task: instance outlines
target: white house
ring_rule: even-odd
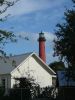
[[[44,62],[44,61],[39,58],[35,53],[25,53],[27,54],[18,55],[5,58],[0,58],[0,85],[3,85],[5,89],[6,88],[12,88],[13,86],[16,82],[14,78],[23,77],[32,77],[35,81],[35,83],[37,83],[41,86],[39,87],[52,86],[52,78],[56,77],[55,76],[55,72],[45,63]]]

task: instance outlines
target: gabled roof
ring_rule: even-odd
[[[8,72],[8,74],[13,70],[22,62],[32,54],[33,53],[24,53],[26,54],[17,55],[9,57],[1,57],[0,60],[0,74],[7,74]]]
[[[8,74],[14,71],[14,69],[15,71],[18,66],[19,68],[19,65],[25,61],[26,60],[28,60],[26,59],[32,56],[37,60],[38,60],[41,65],[42,63],[43,68],[49,73],[52,75],[53,75],[56,73],[45,63],[34,53],[26,53],[24,54],[13,56],[6,58],[2,59],[4,58],[0,58],[0,74]]]
[[[39,60],[39,64],[42,64],[42,67],[50,74],[54,77],[57,77],[55,75],[57,74],[53,71],[54,70],[50,68],[43,60],[34,53],[33,56],[34,57],[38,60]]]

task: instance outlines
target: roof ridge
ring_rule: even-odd
[[[6,57],[12,58],[10,57],[15,57],[24,55],[28,54],[32,54],[34,52],[28,52],[26,53],[20,54],[8,56]]]

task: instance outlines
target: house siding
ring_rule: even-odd
[[[21,64],[20,63],[20,67],[19,67],[11,73],[12,78],[11,79],[11,86],[12,88],[15,83],[14,76],[15,78],[18,77],[25,77],[30,78],[30,77],[34,79],[36,81],[34,82],[40,85],[40,87],[52,86],[52,75],[51,75],[42,67],[45,66],[41,63],[39,63],[39,60],[35,59],[36,58],[32,56],[27,59]]]

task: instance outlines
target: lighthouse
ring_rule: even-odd
[[[38,37],[39,47],[39,57],[45,62],[46,62],[46,58],[45,49],[45,43],[46,39],[45,38],[44,33],[40,32],[42,33],[39,33],[39,39]]]

